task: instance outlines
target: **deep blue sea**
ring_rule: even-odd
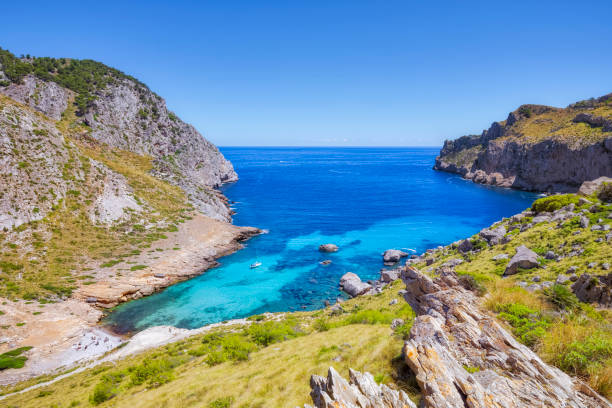
[[[222,153],[232,162],[240,178],[238,182],[224,186],[223,192],[233,202],[235,224],[259,227],[270,232],[247,241],[245,249],[221,259],[221,265],[191,280],[172,286],[162,292],[118,306],[105,321],[117,332],[137,331],[156,325],[170,325],[192,329],[211,323],[260,313],[322,308],[326,299],[332,301],[341,294],[338,288],[339,278],[347,271],[355,272],[364,280],[377,278],[382,265],[381,252],[392,247],[416,253],[469,236],[503,217],[522,211],[534,200],[535,194],[474,184],[453,175],[431,170],[440,148],[221,148]],[[336,254],[322,254],[317,250],[321,243],[335,243],[341,248]],[[258,269],[248,268],[255,260],[263,263]],[[332,259],[332,265],[323,266],[318,263],[325,259]]]

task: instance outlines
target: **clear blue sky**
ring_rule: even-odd
[[[481,131],[494,120],[501,120],[521,103],[538,103],[564,106],[577,100],[612,92],[612,1],[354,1],[240,1],[194,2],[177,0],[170,2],[111,1],[3,2],[0,29],[0,46],[19,54],[96,59],[139,78],[167,100],[168,107],[198,128],[207,138],[219,145],[440,145],[444,139]]]

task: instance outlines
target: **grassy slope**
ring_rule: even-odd
[[[7,406],[30,407],[53,406],[90,406],[92,397],[109,383],[114,397],[99,406],[162,407],[205,407],[230,397],[233,401],[232,406],[259,407],[294,406],[310,402],[308,377],[313,373],[324,374],[331,364],[345,375],[349,367],[373,373],[379,381],[395,382],[415,396],[415,387],[399,358],[402,342],[401,335],[392,335],[389,325],[392,318],[402,317],[407,321],[411,320],[412,313],[404,302],[389,306],[390,299],[398,298],[397,292],[402,286],[399,281],[379,295],[349,300],[343,304],[345,313],[331,316],[329,311],[301,312],[282,315],[280,323],[267,323],[272,326],[262,331],[267,334],[282,331],[288,327],[291,331],[283,333],[290,339],[265,345],[257,342],[254,332],[243,333],[243,327],[234,327],[234,336],[240,338],[239,347],[232,343],[232,350],[255,348],[244,362],[236,359],[217,364],[221,359],[216,344],[211,350],[203,340],[211,339],[211,335],[200,335],[119,362],[115,365],[108,364],[75,375],[44,388],[13,396],[4,401]],[[161,375],[150,370],[142,384],[134,385],[135,372],[142,373],[143,363],[161,361],[177,363],[175,368],[163,370]],[[252,325],[267,324],[258,322],[261,316],[254,319]]]
[[[56,122],[37,113],[41,126],[56,126],[67,140],[63,147],[69,156],[61,174],[56,175],[73,184],[73,192],[61,200],[46,217],[39,221],[24,224],[10,231],[0,232],[0,266],[3,273],[0,285],[0,296],[10,299],[23,299],[45,302],[68,296],[80,281],[92,284],[95,280],[85,267],[92,262],[97,263],[120,259],[124,256],[149,247],[151,242],[164,237],[163,232],[176,229],[176,224],[188,218],[190,208],[181,190],[148,174],[151,167],[151,158],[97,144],[86,137],[88,129],[76,122],[73,106],[67,110],[62,121]],[[95,187],[97,174],[90,163],[92,159],[101,162],[112,170],[125,176],[133,190],[136,199],[146,207],[146,211],[110,228],[92,224],[88,217],[87,212],[97,191]],[[26,110],[32,110],[3,96],[1,103]],[[25,144],[17,149],[26,153],[32,151],[31,146]],[[149,224],[154,227],[146,230],[142,224]],[[20,273],[24,279],[16,279]],[[44,147],[44,135],[41,141]]]
[[[530,114],[528,118],[524,116],[506,131],[505,136],[498,140],[508,140],[519,141],[522,143],[536,143],[545,140],[554,140],[566,143],[576,148],[583,147],[602,140],[612,135],[609,133],[603,132],[601,127],[592,127],[585,123],[575,123],[571,120],[579,113],[587,113],[608,118],[612,118],[612,99],[600,104],[596,107],[588,109],[579,109],[572,107],[552,110],[541,114]]]

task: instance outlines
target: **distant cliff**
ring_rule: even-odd
[[[557,108],[539,105],[523,105],[509,114],[505,121],[495,122],[480,135],[463,136],[455,140],[446,140],[436,160],[434,169],[458,174],[475,182],[532,191],[553,192],[570,192],[577,191],[582,182],[604,176],[612,176],[612,93],[602,97],[579,102],[564,108]]]
[[[85,137],[92,138],[109,146],[153,157],[152,174],[182,188],[186,193],[191,204],[206,215],[221,220],[230,221],[230,211],[223,196],[215,188],[223,183],[237,180],[237,176],[230,162],[226,160],[215,146],[202,137],[193,126],[187,124],[167,109],[165,101],[136,79],[96,61],[47,58],[18,58],[6,50],[0,49],[0,93],[28,106],[55,120],[65,119],[70,110],[74,112],[73,124],[85,125],[79,132]]]

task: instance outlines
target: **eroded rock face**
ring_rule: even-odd
[[[379,386],[370,373],[362,373],[353,370],[349,370],[350,383],[341,377],[334,368],[330,366],[327,378],[316,375],[312,376],[310,381],[312,398],[315,408],[416,408],[416,406],[403,391],[394,390],[383,384]]]
[[[4,87],[0,87],[0,93],[5,95],[40,112],[53,119],[60,120],[62,114],[67,107],[69,98],[73,95],[72,91],[62,87],[54,82],[47,82],[39,79],[32,75],[28,75],[23,78],[22,84],[16,84],[12,83],[8,86]]]
[[[408,266],[402,277],[407,287],[405,298],[417,314],[410,336],[404,347],[405,360],[414,373],[423,394],[423,406],[431,408],[548,407],[610,407],[609,403],[580,381],[543,362],[533,351],[518,342],[498,324],[495,319],[480,311],[477,298],[458,283],[456,274],[444,270],[440,277],[433,280]]]
[[[582,302],[591,303],[597,303],[603,306],[612,307],[612,273],[605,275],[595,276],[585,273],[581,275],[571,287],[573,292]]]
[[[433,169],[459,174],[467,179],[480,183],[533,191],[562,192],[576,192],[583,182],[612,174],[612,127],[610,120],[594,116],[584,111],[605,104],[610,95],[595,99],[594,105],[589,107],[573,105],[563,109],[537,105],[524,105],[508,115],[505,123],[495,122],[480,135],[464,136],[454,140],[446,140]],[[588,141],[536,134],[533,140],[525,136],[522,125],[532,120],[534,116],[545,114],[552,111],[576,113],[575,122],[585,123],[592,128],[600,129],[596,140]],[[551,119],[543,117],[543,121]]]
[[[111,146],[154,157],[152,174],[182,188],[193,205],[204,214],[213,218],[226,221],[230,220],[230,211],[223,196],[215,188],[226,182],[237,181],[237,176],[230,162],[226,160],[216,147],[208,141],[192,126],[184,122],[168,110],[164,99],[144,87],[129,80],[124,79],[106,87],[93,102],[93,106],[86,113],[84,119],[92,129],[91,136],[98,140]]]

